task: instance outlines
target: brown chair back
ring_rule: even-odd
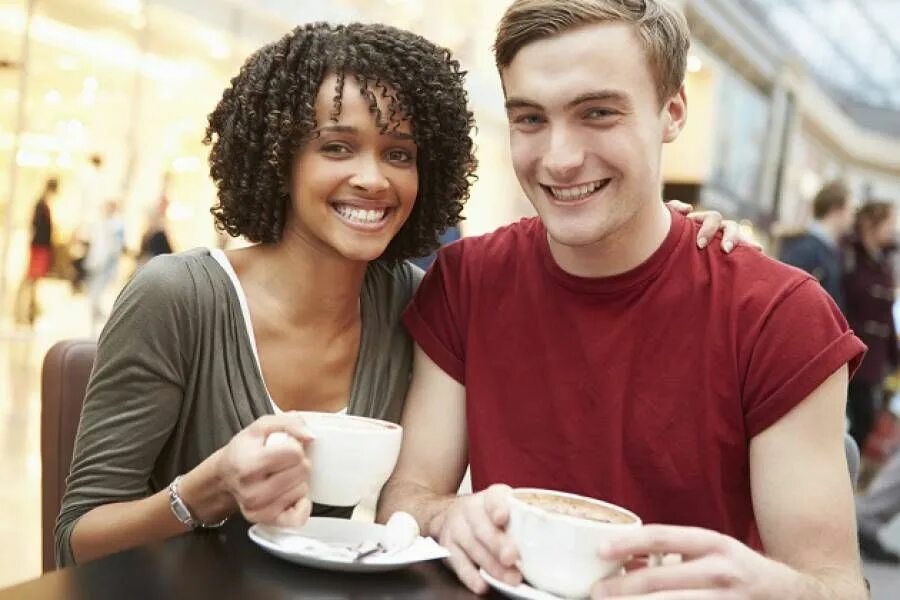
[[[55,554],[54,527],[64,494],[85,393],[93,366],[96,352],[96,342],[88,340],[66,340],[56,343],[45,356],[42,367],[41,398],[42,526],[42,560],[44,573],[56,569]]]

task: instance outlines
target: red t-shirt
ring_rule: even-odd
[[[717,239],[704,251],[695,246],[698,225],[674,213],[671,229],[660,248],[638,268],[614,277],[590,279],[569,275],[552,260],[543,224],[536,218],[523,220],[485,236],[464,239],[441,250],[403,318],[416,343],[448,374],[465,385],[469,454],[474,490],[496,483],[557,489],[606,500],[630,508],[648,522],[700,526],[716,530],[759,548],[750,490],[748,441],[786,414],[846,362],[854,371],[865,350],[831,299],[811,276],[744,246],[724,255]]]

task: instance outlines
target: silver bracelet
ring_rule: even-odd
[[[181,497],[178,490],[178,485],[183,476],[179,475],[168,485],[169,502],[170,508],[174,516],[182,523],[193,530],[200,529],[211,529],[220,527],[227,521],[227,517],[218,523],[208,524],[196,518],[184,502]]]

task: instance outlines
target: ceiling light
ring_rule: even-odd
[[[697,56],[692,54],[687,57],[687,70],[692,73],[696,73],[702,70],[703,66],[702,60]]]

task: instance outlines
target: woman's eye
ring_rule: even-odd
[[[413,159],[413,154],[405,150],[396,149],[394,150],[390,150],[387,154],[387,159],[392,162],[411,162]]]
[[[342,144],[330,143],[322,146],[322,151],[326,153],[333,154],[346,154],[350,152],[349,148]]]

